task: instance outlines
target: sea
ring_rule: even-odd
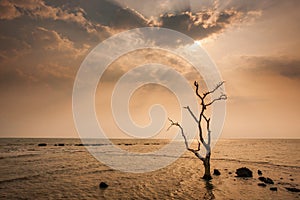
[[[280,199],[284,200],[291,199],[300,199],[300,139],[220,139],[213,148],[211,159],[211,168],[212,174],[215,168],[220,171],[221,175],[212,175],[213,179],[207,182],[202,179],[204,169],[201,161],[191,152],[185,150],[181,156],[172,156],[165,154],[155,155],[157,151],[170,143],[164,140],[146,140],[124,139],[112,140],[112,145],[122,150],[139,154],[134,160],[134,167],[126,164],[132,162],[130,159],[110,150],[104,143],[86,144],[79,139],[15,138],[0,138],[0,199],[227,199]],[[253,177],[247,178],[236,177],[236,169],[246,167],[253,172]],[[274,184],[264,184],[259,180],[260,176],[272,179]],[[108,186],[104,188],[99,187],[101,181]],[[93,148],[98,150],[98,154],[103,156],[98,157]],[[119,168],[120,163],[129,168]],[[151,157],[151,162],[147,162],[147,155]],[[144,158],[143,163],[139,160],[138,156]],[[258,170],[262,171],[262,175],[257,174]],[[147,153],[145,158],[142,153]],[[164,160],[170,163],[164,164]]]

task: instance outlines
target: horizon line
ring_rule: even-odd
[[[169,140],[172,138],[132,138],[120,137],[102,138],[88,138],[70,137],[13,137],[15,136],[7,137],[1,137],[0,135],[0,139],[81,139],[118,139],[137,140]],[[285,139],[292,139],[299,140],[300,138],[300,137],[227,137],[225,138],[220,138],[217,140],[236,139],[272,139],[276,140]],[[196,140],[198,139],[193,139]]]

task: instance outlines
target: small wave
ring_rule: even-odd
[[[30,176],[20,177],[9,179],[4,180],[0,180],[0,184],[2,184],[12,182],[18,181],[29,180],[33,178],[39,177],[41,175],[32,175]]]
[[[1,156],[0,159],[5,159],[18,158],[27,157],[31,157],[39,155],[40,154],[35,154],[37,153],[33,154],[25,154],[15,155]]]
[[[117,171],[113,169],[104,169],[102,170],[96,170],[84,173],[87,174],[93,174],[107,172]]]
[[[230,158],[212,158],[212,160],[220,160],[224,161],[239,162],[245,163],[256,164],[266,165],[280,167],[291,168],[295,168],[300,169],[300,167],[299,166],[289,165],[281,164],[277,164],[266,161],[252,161],[242,160]]]

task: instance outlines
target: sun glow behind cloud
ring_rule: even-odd
[[[72,116],[71,98],[72,94],[72,85],[78,68],[84,58],[97,44],[116,33],[138,27],[153,26],[159,26],[179,31],[195,39],[195,44],[203,46],[219,68],[226,83],[226,90],[229,94],[227,116],[224,132],[224,137],[245,137],[249,136],[258,137],[299,137],[300,121],[298,115],[300,108],[296,100],[300,98],[298,90],[300,83],[299,73],[300,49],[299,28],[298,24],[300,19],[299,8],[300,1],[296,0],[283,1],[279,0],[249,1],[163,1],[147,1],[146,6],[144,1],[116,1],[91,0],[87,1],[75,1],[71,3],[60,1],[30,0],[24,3],[17,1],[0,1],[0,78],[2,114],[0,118],[1,136],[6,137],[14,136],[23,137],[56,137],[65,132],[65,137],[76,137]],[[126,68],[120,65],[109,71],[105,81],[108,83]],[[191,80],[198,79],[191,71],[178,67],[181,72]],[[170,63],[182,62],[170,58]],[[286,106],[280,106],[283,101]],[[268,112],[268,117],[263,116]],[[278,124],[279,128],[273,125]],[[149,9],[154,7],[158,9]]]
[[[195,43],[197,45],[202,46],[202,42],[200,40],[196,40]]]

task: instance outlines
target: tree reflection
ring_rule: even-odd
[[[215,197],[213,193],[213,189],[214,187],[212,183],[210,182],[212,181],[205,181],[205,189],[206,189],[203,199],[206,200],[211,200],[215,199]]]

